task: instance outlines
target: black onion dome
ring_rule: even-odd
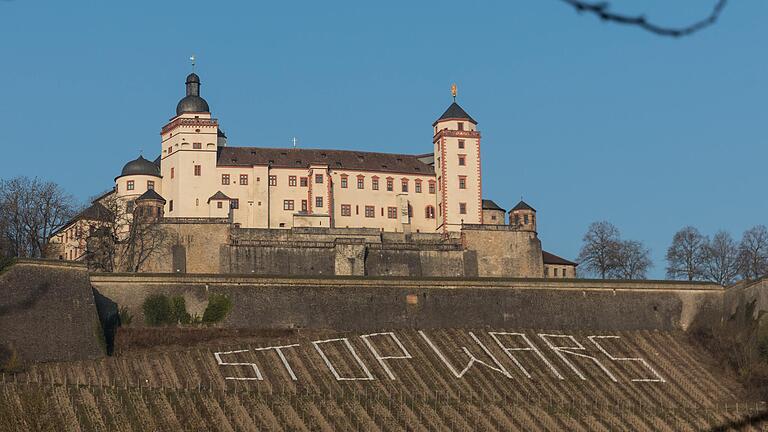
[[[177,105],[176,111],[177,115],[184,113],[211,112],[208,103],[200,95],[200,79],[198,75],[194,73],[190,73],[187,77],[185,82],[186,86],[186,95]]]
[[[159,167],[154,163],[142,157],[144,156],[139,156],[138,158],[127,163],[122,169],[121,176],[138,175],[147,175],[160,177],[160,172]]]
[[[210,111],[208,103],[201,97],[199,96],[190,95],[183,98],[178,104],[176,110],[177,115],[190,112],[194,113],[199,112],[208,112]]]

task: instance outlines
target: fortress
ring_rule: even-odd
[[[432,151],[421,154],[398,154],[299,148],[232,147],[200,92],[201,80],[194,72],[186,77],[186,94],[177,104],[175,116],[161,128],[160,156],[153,161],[140,157],[125,164],[112,189],[52,236],[49,257],[77,261],[89,259],[88,233],[124,212],[122,237],[136,215],[158,221],[169,238],[137,271],[215,273],[514,277],[575,277],[576,264],[542,250],[537,234],[536,210],[522,200],[509,211],[508,223],[506,210],[482,194],[481,134],[475,121],[457,102],[453,86],[454,101],[433,123]]]

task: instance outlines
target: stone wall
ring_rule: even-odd
[[[742,282],[726,289],[724,296],[724,318],[727,318],[736,312],[739,307],[743,307],[752,302],[756,302],[755,312],[756,316],[760,311],[768,311],[768,277],[763,277],[761,280]]]
[[[0,274],[0,343],[1,351],[15,350],[23,362],[48,361],[61,361],[96,358],[104,354],[100,343],[101,329],[87,270],[83,265],[59,261],[20,261]]]
[[[604,281],[582,280],[414,278],[335,277],[331,278],[287,278],[175,275],[92,275],[92,284],[103,294],[122,306],[128,307],[136,316],[134,323],[142,325],[141,305],[145,297],[154,293],[184,296],[188,305],[196,305],[196,313],[201,313],[210,293],[224,293],[232,299],[233,310],[222,325],[237,328],[300,328],[360,331],[403,328],[482,327],[507,328],[621,330],[688,330],[720,319],[722,308],[722,288],[712,284],[657,281]]]
[[[459,233],[402,233],[382,232],[376,229],[306,228],[294,228],[289,230],[243,229],[220,223],[198,223],[188,220],[178,223],[168,220],[164,224],[169,231],[168,253],[158,254],[144,271],[157,273],[240,274],[299,276],[364,275],[374,276],[453,277],[543,277],[543,267],[540,242],[534,233],[514,230],[505,225],[489,226],[474,226]]]

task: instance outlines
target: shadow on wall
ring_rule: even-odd
[[[112,355],[114,351],[114,343],[117,330],[121,323],[118,307],[117,303],[102,295],[99,291],[94,288],[93,292],[96,308],[103,333],[106,351],[107,355]]]

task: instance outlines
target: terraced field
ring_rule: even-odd
[[[0,384],[0,430],[151,431],[363,430],[367,431],[432,430],[502,431],[517,430],[575,431],[656,430],[766,430],[768,422],[760,420],[767,407],[763,403],[745,400],[738,385],[711,365],[707,355],[681,334],[644,331],[601,334],[527,330],[443,330],[386,332],[374,335],[335,334],[222,341],[192,348],[133,349],[100,361],[36,365],[24,374],[4,375]]]

